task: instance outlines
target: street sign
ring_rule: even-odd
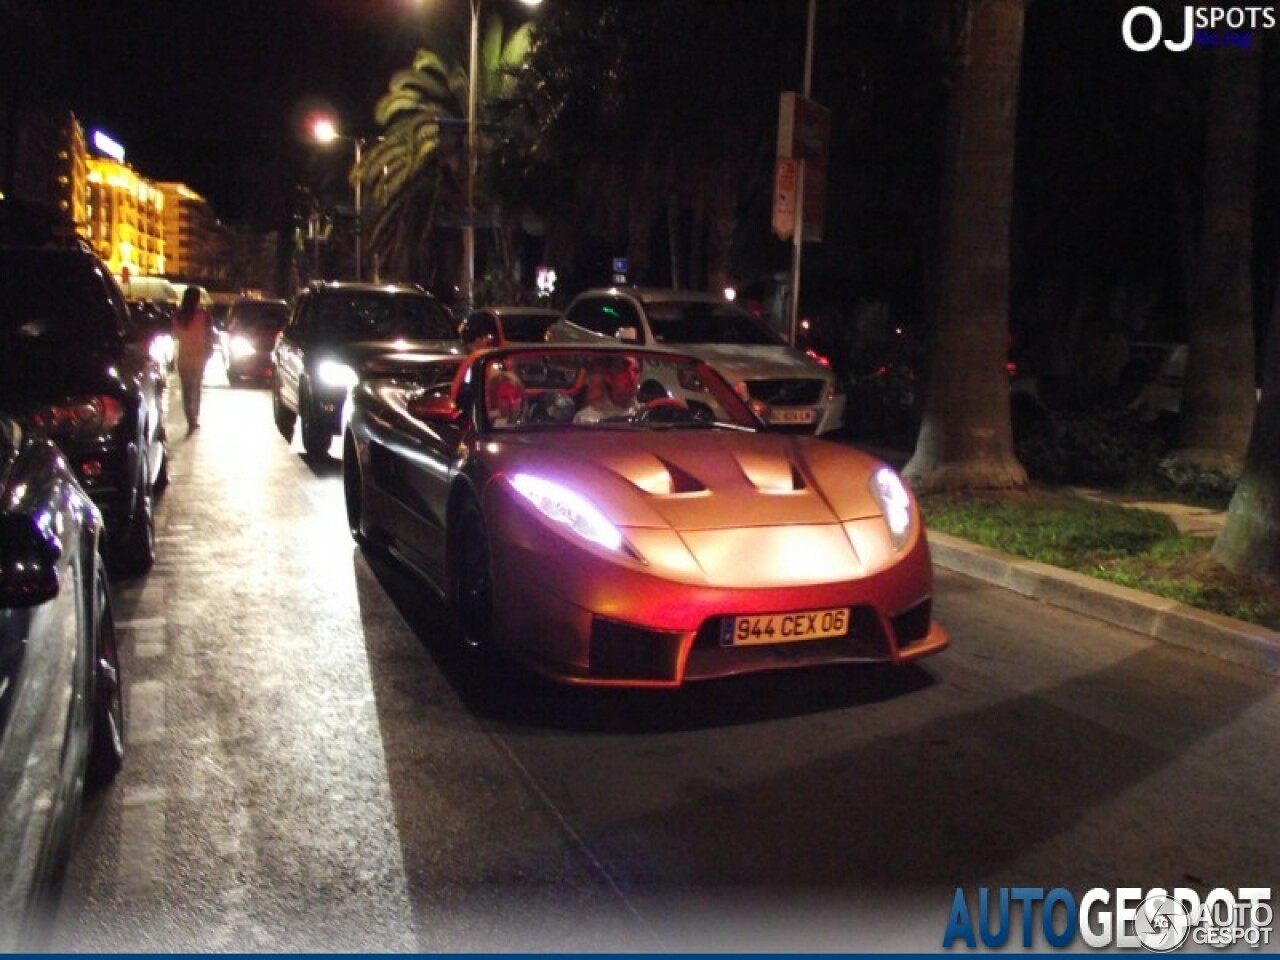
[[[779,156],[776,161],[772,221],[773,232],[781,239],[787,240],[794,235],[799,162],[793,158]]]
[[[800,178],[803,185],[802,211],[804,224],[803,237],[804,242],[816,242],[822,239],[825,215],[826,168],[829,149],[831,119],[829,110],[816,102],[791,92],[783,92],[780,96],[777,155],[802,162],[803,168]]]

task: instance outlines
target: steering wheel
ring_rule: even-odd
[[[662,397],[647,402],[636,416],[636,420],[640,422],[667,423],[677,423],[690,422],[697,419],[695,415],[682,400],[668,397]]]

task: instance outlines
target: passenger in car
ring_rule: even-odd
[[[490,374],[486,389],[486,402],[491,427],[504,427],[516,425],[522,421],[525,402],[525,392],[519,378],[513,373],[502,369]]]

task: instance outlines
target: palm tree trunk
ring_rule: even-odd
[[[1205,187],[1205,220],[1191,287],[1188,355],[1182,400],[1182,415],[1177,458],[1202,466],[1237,469],[1247,445],[1255,413],[1255,355],[1251,287],[1251,253],[1261,51],[1260,36],[1249,48],[1223,47],[1212,51]]]
[[[1008,383],[1006,371],[1015,134],[1026,0],[971,0],[967,5],[959,66],[951,108],[942,229],[942,280],[930,366],[929,393],[915,451],[905,471],[917,489],[1006,488],[1026,486],[1027,476],[1013,452]]]
[[[1212,557],[1228,569],[1260,579],[1274,581],[1280,579],[1280,296],[1276,296],[1272,309],[1261,400],[1258,405],[1240,480],[1232,498],[1225,523],[1212,548]]]

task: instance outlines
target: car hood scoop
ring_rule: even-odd
[[[569,484],[597,503],[616,524],[639,527],[667,527],[679,531],[718,530],[803,524],[826,525],[879,515],[880,508],[861,476],[869,476],[877,461],[842,445],[776,434],[743,434],[726,432],[647,434],[641,439],[634,433],[595,431],[551,439],[547,434],[520,444],[520,468],[531,468]]]

